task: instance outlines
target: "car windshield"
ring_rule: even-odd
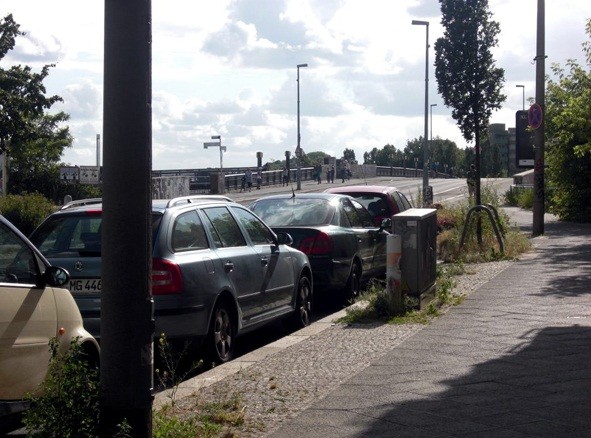
[[[260,217],[271,227],[284,226],[312,226],[325,225],[330,223],[335,213],[335,208],[327,199],[311,198],[296,198],[274,199],[265,199],[257,201],[251,210]]]

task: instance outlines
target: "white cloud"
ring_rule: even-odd
[[[307,63],[310,67],[300,70],[301,124],[302,145],[307,152],[322,150],[339,156],[345,148],[353,148],[359,160],[366,151],[390,143],[402,149],[408,140],[423,136],[425,28],[411,25],[412,18],[430,21],[430,48],[442,33],[437,0],[221,0],[214,2],[187,0],[152,1],[153,161],[154,169],[219,167],[219,153],[201,146],[213,135],[221,135],[229,150],[224,155],[224,166],[255,165],[257,151],[263,151],[265,159],[281,159],[296,143],[296,64]],[[69,125],[76,142],[64,155],[64,161],[74,164],[94,164],[96,157],[96,134],[102,133],[102,96],[104,3],[73,0],[3,0],[4,10],[12,13],[27,35],[17,40],[17,47],[2,62],[4,66],[23,62],[37,69],[46,64],[56,63],[46,81],[48,93],[61,95],[65,102],[55,108],[71,114]],[[535,87],[536,3],[511,0],[489,0],[493,18],[501,23],[499,46],[494,53],[498,65],[505,69],[507,100],[503,108],[492,116],[491,123],[514,124],[514,113],[522,106],[522,90],[514,85],[524,84],[526,99],[533,96]],[[566,0],[546,3],[546,34],[547,74],[551,62],[564,63],[567,58],[582,58],[581,43],[589,38],[584,33],[584,21],[591,16],[589,1]],[[430,102],[439,104],[433,111],[433,135],[456,141],[461,148],[466,144],[437,93],[433,69],[434,51],[430,51]]]

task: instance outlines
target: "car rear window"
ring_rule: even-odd
[[[65,257],[78,256],[97,257],[101,255],[101,228],[102,216],[99,212],[91,214],[67,214],[51,216],[31,235],[30,239],[39,250],[47,257]],[[153,243],[162,217],[161,214],[152,214],[152,241]]]
[[[256,202],[252,209],[268,226],[311,226],[326,225],[330,223],[335,213],[335,208],[327,199],[301,198],[274,199],[263,199]]]

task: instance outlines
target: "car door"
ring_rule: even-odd
[[[39,261],[30,247],[9,229],[0,223],[0,399],[21,399],[28,391],[32,391],[41,383],[45,376],[50,355],[48,343],[51,338],[56,336],[57,324],[57,313],[53,290],[49,287],[37,287],[36,283],[40,274]]]
[[[260,258],[262,276],[258,278],[258,287],[261,292],[265,312],[274,310],[290,304],[293,299],[295,284],[294,275],[290,253],[276,244],[276,240],[272,233],[263,222],[248,210],[238,207],[230,207],[233,212],[249,237],[250,241]]]
[[[363,274],[369,273],[373,268],[373,259],[374,255],[373,242],[374,237],[371,232],[371,229],[365,227],[356,207],[351,202],[355,202],[360,206],[358,202],[350,198],[344,198],[340,200],[342,209],[348,220],[357,242],[357,255],[361,258]]]
[[[236,295],[244,324],[248,325],[263,311],[264,301],[260,287],[260,280],[263,274],[260,256],[247,241],[235,219],[226,206],[202,208],[205,217],[204,223],[216,247],[216,252],[223,265],[223,272],[227,277]]]
[[[368,232],[372,239],[373,253],[371,271],[373,275],[380,276],[384,275],[386,270],[387,256],[387,235],[390,234],[387,230],[380,229],[380,227],[376,227],[375,221],[364,206],[355,200],[351,200],[352,203],[356,209],[361,220],[363,227],[370,231]]]

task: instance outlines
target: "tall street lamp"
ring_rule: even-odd
[[[300,99],[299,76],[299,72],[300,68],[307,67],[309,64],[299,64],[295,67],[297,67],[297,145],[296,149],[297,165],[296,175],[297,183],[296,189],[301,191],[301,163],[302,151],[300,143],[301,143],[300,126]]]
[[[437,104],[431,104],[430,107],[430,138],[431,148],[432,146],[432,141],[433,141],[432,137],[433,131],[432,124],[433,118],[432,113],[433,107],[437,106]]]
[[[418,20],[412,20],[412,25],[421,25],[426,27],[426,41],[425,84],[424,124],[424,140],[423,163],[423,206],[429,206],[432,202],[432,192],[429,183],[429,176],[428,163],[429,159],[428,146],[428,109],[429,105],[428,102],[428,84],[429,80],[428,71],[429,61],[428,63],[429,43],[429,22]]]
[[[523,85],[516,85],[517,88],[522,88],[522,110],[525,110],[525,86]]]

